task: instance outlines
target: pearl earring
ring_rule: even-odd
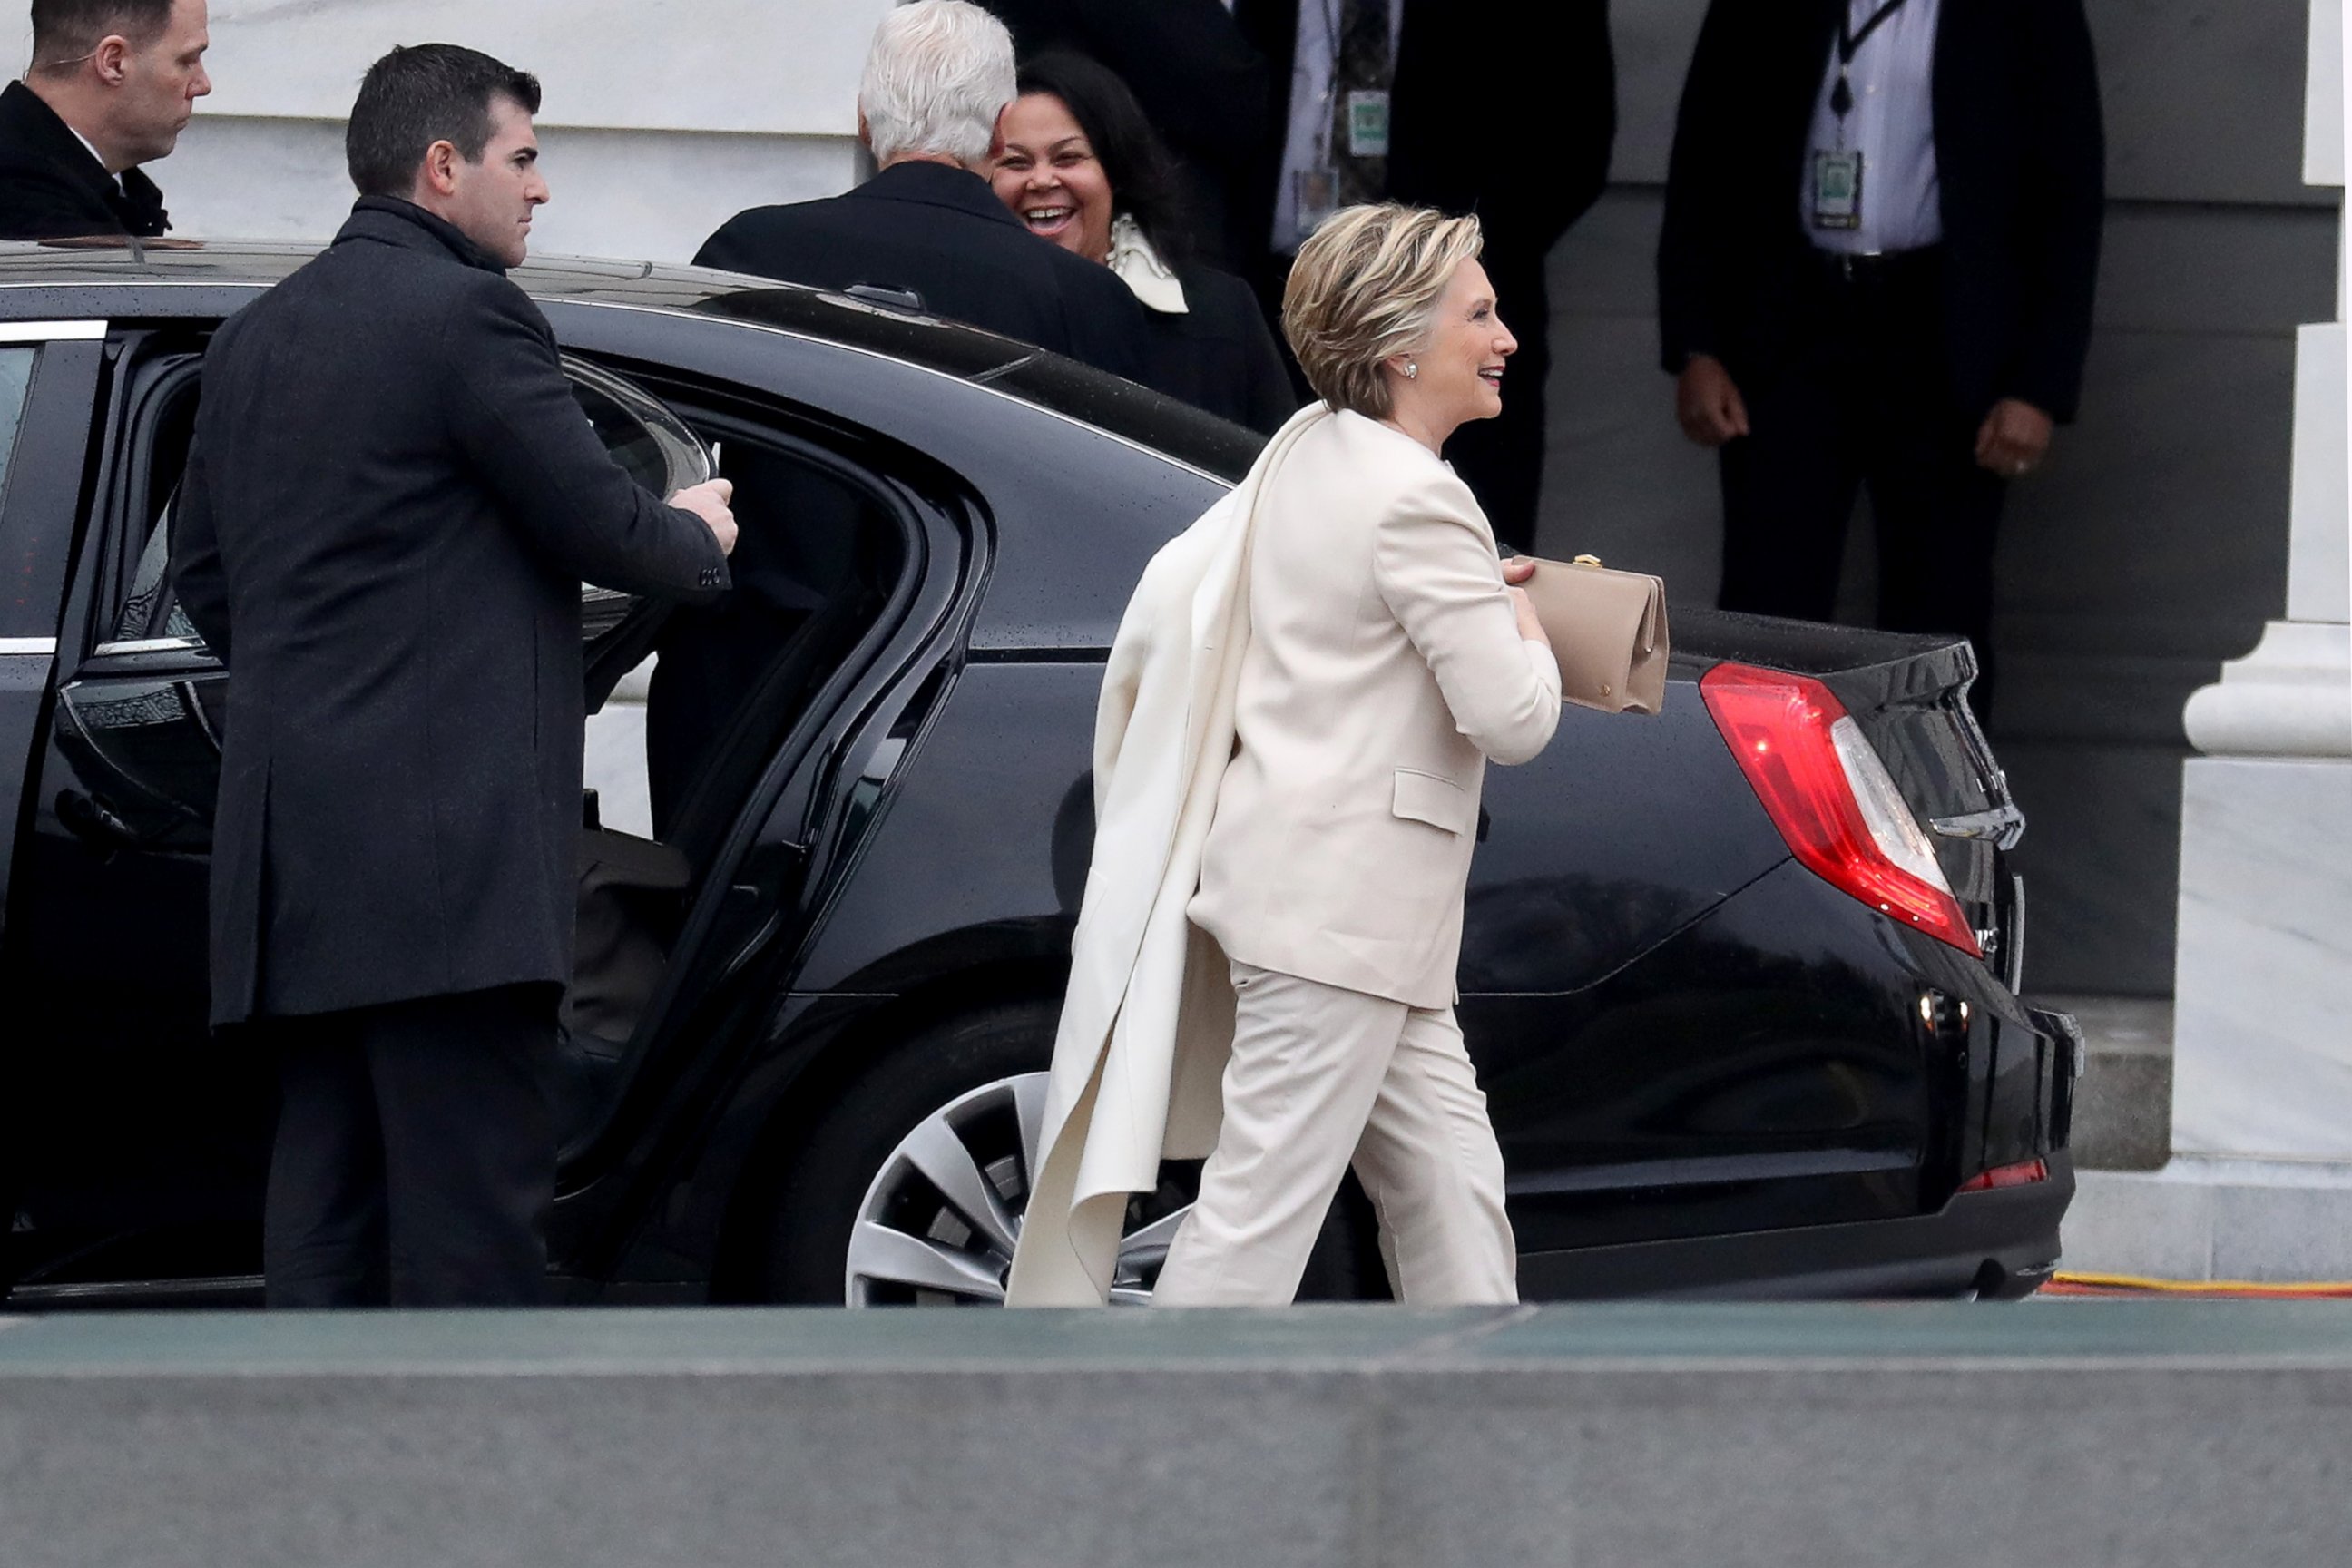
[[[1409,360],[1405,368],[1405,374],[1409,380],[1417,378],[1418,370],[1417,363]]]

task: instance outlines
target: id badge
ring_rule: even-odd
[[[1338,180],[1336,171],[1328,165],[1317,165],[1297,171],[1294,176],[1297,239],[1302,243],[1338,208]]]
[[[1852,230],[1860,227],[1862,200],[1863,156],[1859,150],[1815,150],[1812,162],[1813,182],[1812,222],[1815,228],[1828,230]]]
[[[1349,155],[1358,158],[1387,157],[1390,150],[1391,93],[1381,89],[1350,89],[1346,98]]]

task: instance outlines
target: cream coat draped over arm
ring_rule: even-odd
[[[1233,999],[1222,953],[1186,917],[1233,740],[1234,701],[1249,626],[1247,567],[1253,518],[1263,484],[1301,434],[1331,416],[1320,402],[1299,411],[1272,438],[1242,482],[1156,554],[1144,572],[1114,639],[1099,701],[1094,758],[1096,835],[1057,1036],[1033,1185],[1008,1289],[1009,1305],[1100,1305],[1108,1296],[1129,1195],[1156,1187],[1162,1157],[1205,1157],[1220,1124],[1220,1075],[1232,1041]]]
[[[1317,403],[1285,425],[1239,486],[1151,560],[1124,616],[1106,668],[1094,754],[1097,827],[1029,1200],[1007,1290],[1011,1305],[1099,1305],[1110,1291],[1129,1195],[1157,1187],[1161,1159],[1206,1156],[1215,1145],[1234,1016],[1226,957],[1427,1008],[1450,1001],[1484,767],[1540,752],[1559,721],[1559,676],[1548,650],[1520,638],[1487,527],[1469,490],[1434,456],[1398,431]]]

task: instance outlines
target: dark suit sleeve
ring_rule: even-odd
[[[1657,264],[1662,363],[1668,374],[1678,374],[1691,355],[1723,353],[1712,292],[1711,266],[1719,246],[1710,223],[1722,208],[1721,174],[1726,155],[1721,142],[1735,75],[1743,63],[1733,58],[1730,38],[1738,0],[1714,0],[1706,15],[1685,81],[1670,156]]]
[[[1545,252],[1591,206],[1604,190],[1612,163],[1616,122],[1615,75],[1607,0],[1552,0],[1549,5],[1528,8],[1529,15],[1549,15],[1549,37],[1525,56],[1538,74],[1523,88],[1522,101],[1541,111],[1541,118],[1528,128],[1523,146],[1546,148],[1554,160],[1540,176],[1516,182],[1523,187],[1524,214],[1504,206],[1507,239],[1522,230],[1525,244]]]
[[[1999,395],[2021,398],[2063,422],[2073,419],[2077,410],[2083,368],[2090,341],[2105,202],[2105,140],[2095,59],[2084,12],[2078,0],[2048,0],[2021,9],[2038,26],[2022,50],[2033,99],[2027,110],[2032,132],[2025,140],[2041,153],[2030,166],[2027,205],[2017,228],[2029,250],[2024,280],[2024,309],[2016,363],[2005,372]]]
[[[450,387],[448,416],[452,437],[479,477],[499,497],[505,515],[550,559],[587,582],[629,593],[698,597],[712,595],[730,584],[724,555],[708,527],[696,516],[666,505],[635,484],[604,449],[572,397],[543,318],[514,285],[485,275],[483,284],[461,291],[444,321],[442,348]]]
[[[175,598],[214,654],[226,664],[230,655],[232,628],[226,586],[203,449],[200,446],[192,447],[172,517],[169,546]]]
[[[1414,0],[1407,5],[1394,89],[1398,131],[1388,170],[1391,190],[1400,200],[1480,216],[1490,250],[1538,262],[1601,194],[1611,164],[1616,121],[1614,68],[1606,0],[1546,0],[1541,4],[1464,5],[1444,0]]]

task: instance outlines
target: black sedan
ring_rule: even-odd
[[[1253,437],[1024,345],[851,299],[682,269],[556,260],[520,270],[570,355],[583,412],[650,488],[722,469],[737,481],[745,585],[717,613],[587,595],[591,710],[653,647],[654,838],[583,821],[582,974],[567,1003],[566,1140],[554,1256],[569,1300],[984,1303],[995,1300],[1026,1195],[1043,1080],[1089,841],[1091,720],[1108,641],[1143,563],[1247,467]],[[1572,708],[1540,761],[1490,774],[1469,901],[1459,1010],[1500,1131],[1528,1296],[2028,1292],[2052,1268],[2073,1184],[2066,1133],[2077,1048],[2068,1021],[2019,1003],[2022,895],[2003,858],[2022,823],[1962,699],[1975,667],[1965,644],[1677,611],[1675,674],[1661,717],[1610,719]],[[204,905],[210,813],[230,680],[171,603],[165,537],[211,328],[306,258],[296,248],[69,249],[0,247],[0,864],[12,1304],[252,1300],[273,1088],[257,1050],[205,1029]],[[1335,1205],[1309,1282],[1322,1296],[1384,1293],[1360,1197]],[[1120,1293],[1144,1295],[1193,1173],[1178,1165],[1134,1209]]]

